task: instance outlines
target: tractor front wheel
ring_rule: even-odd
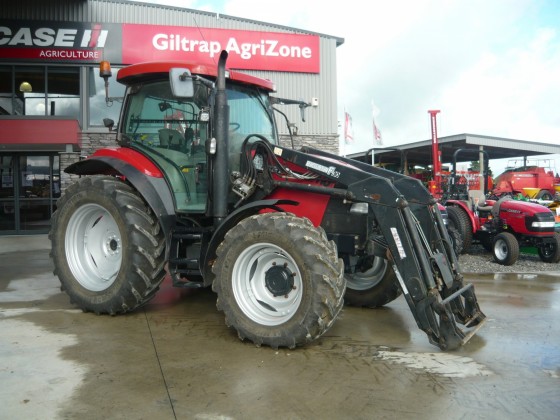
[[[512,234],[508,232],[503,232],[497,235],[496,235],[493,241],[493,248],[494,260],[499,264],[507,266],[512,265],[516,262],[519,256],[519,244],[516,237]]]
[[[61,283],[61,289],[69,295],[71,301],[85,312],[114,315],[131,311],[144,304],[154,296],[165,275],[165,240],[158,221],[140,195],[126,183],[113,177],[105,176],[84,177],[68,187],[57,203],[57,209],[52,218],[52,226],[49,234],[54,271]]]
[[[538,254],[543,262],[552,263],[556,263],[560,262],[560,233],[555,232],[553,236],[553,243],[548,243],[541,247],[538,247]]]
[[[345,285],[342,260],[338,259],[335,243],[328,241],[322,229],[314,227],[308,219],[300,218],[288,213],[277,212],[255,215],[241,221],[227,233],[216,251],[217,258],[212,268],[215,278],[212,287],[217,294],[217,308],[224,312],[227,325],[236,329],[240,340],[248,339],[258,346],[267,345],[273,348],[283,347],[294,348],[312,341],[324,334],[332,325],[342,308]]]

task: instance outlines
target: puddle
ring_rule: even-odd
[[[60,283],[53,280],[53,275],[50,273],[44,273],[32,277],[14,280],[10,280],[5,290],[0,293],[0,302],[4,303],[9,302],[27,302],[39,300],[44,300],[60,293]]]
[[[0,346],[2,350],[2,358],[0,364],[0,401],[4,401],[2,418],[57,418],[58,407],[67,402],[82,382],[87,370],[78,364],[60,358],[61,349],[77,344],[77,337],[73,335],[52,333],[29,322],[15,319],[0,319]]]
[[[472,359],[468,357],[454,355],[446,353],[409,353],[393,351],[379,351],[376,355],[380,360],[403,365],[408,368],[416,369],[446,377],[457,378],[462,378],[478,376],[488,376],[494,373],[485,366],[476,362]]]

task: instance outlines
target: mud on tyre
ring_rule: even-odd
[[[267,345],[273,348],[284,347],[292,348],[311,342],[326,332],[332,325],[342,308],[345,285],[342,260],[338,260],[335,242],[328,241],[322,228],[315,228],[308,219],[297,217],[289,213],[264,213],[244,219],[228,232],[216,252],[217,257],[212,269],[216,277],[211,288],[217,293],[217,308],[224,312],[227,325],[236,329],[240,340],[248,339],[258,346]]]
[[[62,290],[69,295],[71,302],[87,312],[115,314],[131,311],[149,301],[155,294],[165,275],[165,240],[158,221],[140,195],[126,183],[110,176],[95,176],[83,178],[69,186],[57,203],[57,209],[52,218],[52,226],[49,235],[52,244],[51,255],[54,265],[54,274],[59,277]]]

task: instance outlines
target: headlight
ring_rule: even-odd
[[[555,226],[555,222],[553,221],[544,221],[546,222],[540,221],[535,221],[533,222],[532,222],[531,226],[535,228],[551,228]]]

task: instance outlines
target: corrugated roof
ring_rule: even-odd
[[[560,145],[532,141],[472,134],[465,133],[438,138],[439,149],[442,155],[441,160],[444,164],[452,162],[454,155],[459,148],[463,150],[456,155],[457,162],[478,161],[480,145],[486,151],[490,160],[495,159],[514,158],[553,154],[560,154]],[[413,164],[426,166],[433,163],[432,154],[432,140],[428,139],[398,146],[398,147],[375,149],[376,162],[380,160],[385,163],[400,164],[403,153],[409,165]],[[351,154],[349,158],[371,162],[371,150],[366,157],[364,152]]]

